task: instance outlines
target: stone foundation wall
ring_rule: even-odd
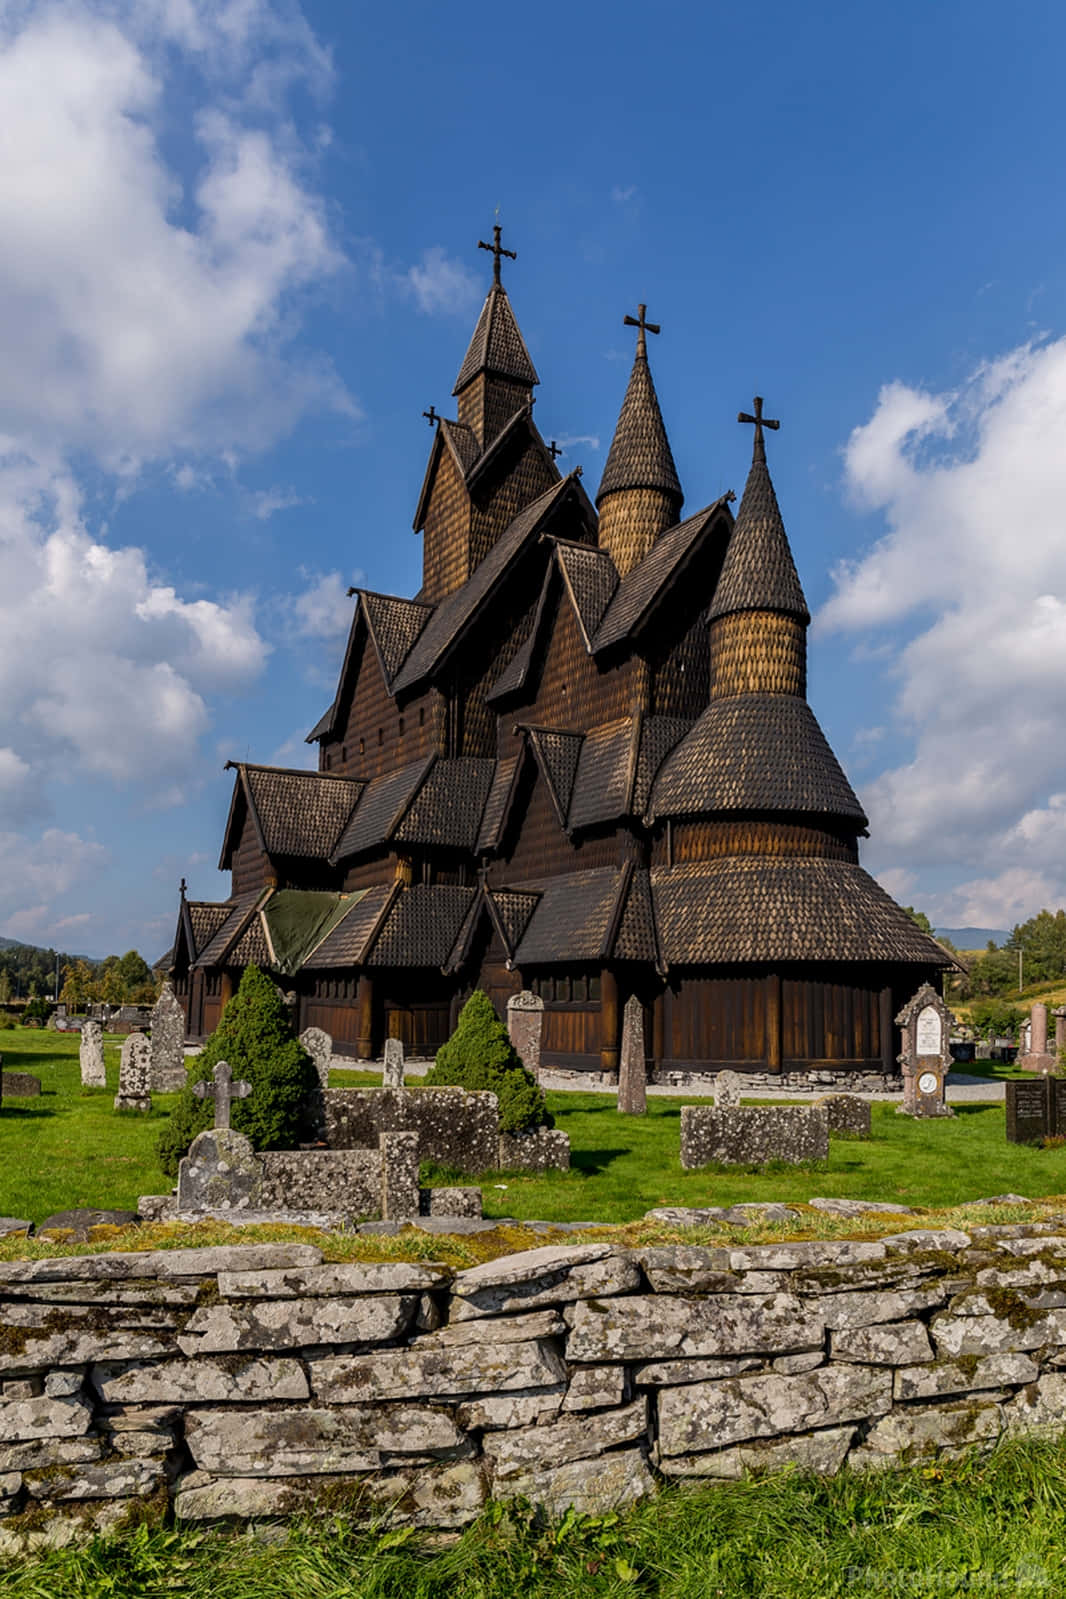
[[[554,1511],[603,1509],[653,1492],[661,1480],[738,1477],[751,1468],[795,1464],[827,1473],[990,1444],[1002,1436],[1066,1430],[1066,1218],[1039,1224],[906,1232],[878,1240],[778,1243],[752,1247],[614,1249],[608,1242],[534,1250],[457,1273],[430,1264],[326,1265],[312,1246],[280,1244],[0,1263],[0,1549],[72,1527],[112,1526],[147,1497],[190,1520],[283,1515],[323,1499],[371,1516],[387,1505],[414,1524],[456,1528],[476,1516],[487,1497],[523,1496]]]

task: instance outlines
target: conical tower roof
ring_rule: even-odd
[[[500,282],[494,282],[488,293],[472,338],[459,372],[453,391],[455,396],[480,374],[484,372],[530,386],[538,384],[539,378],[519,329],[505,289]]]
[[[807,625],[810,616],[766,462],[763,426],[778,427],[761,416],[762,400],[756,397],[754,418],[742,412],[737,419],[756,423],[753,460],[709,614],[709,620],[744,610],[774,611],[787,614]]]
[[[596,499],[597,507],[607,495],[620,490],[657,489],[676,497],[678,511],[684,498],[662,417],[647,357],[645,326],[658,330],[651,324],[644,324],[642,305],[640,327],[634,364]],[[634,323],[634,319],[626,317],[627,323]]]

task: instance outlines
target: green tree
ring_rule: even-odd
[[[547,1110],[543,1092],[514,1049],[505,1026],[499,1019],[487,995],[477,989],[461,1010],[455,1031],[437,1053],[435,1063],[423,1081],[430,1086],[458,1086],[471,1090],[491,1091],[499,1097],[500,1131],[511,1134],[554,1124]]]
[[[235,1079],[243,1078],[252,1085],[251,1097],[233,1103],[232,1126],[249,1138],[256,1149],[294,1149],[311,1131],[311,1108],[318,1081],[313,1062],[293,1033],[289,1009],[274,984],[254,965],[247,966],[238,989],[226,1005],[217,1028],[189,1068],[187,1084],[159,1140],[158,1149],[163,1170],[173,1175],[194,1137],[213,1123],[214,1101],[194,1097],[192,1084],[211,1079],[217,1062],[228,1061]]]
[[[0,972],[0,1004],[5,1004],[9,1002],[11,998],[12,988],[12,982],[9,969],[5,966]]]
[[[93,971],[85,959],[80,959],[68,965],[63,970],[64,983],[59,997],[72,1013],[79,1011],[86,1002],[93,984]]]
[[[934,937],[933,926],[925,914],[911,906],[905,908],[907,914],[919,927],[924,932]]]

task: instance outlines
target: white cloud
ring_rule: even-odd
[[[301,574],[309,579],[308,586],[300,593],[291,597],[288,605],[293,633],[298,637],[334,640],[347,634],[351,625],[356,600],[347,594],[349,587],[362,585],[366,575],[358,570],[349,584],[338,571],[322,575]]]
[[[594,435],[565,435],[555,440],[561,450],[566,451],[580,445],[585,445],[597,452],[601,446],[600,436]]]
[[[888,531],[865,556],[836,570],[834,592],[818,617],[818,629],[855,632],[869,654],[870,629],[889,629],[890,672],[897,682],[895,743],[912,744],[908,757],[863,789],[873,836],[866,852],[873,864],[983,873],[935,898],[923,894],[923,904],[940,921],[1005,925],[1066,899],[1066,808],[1066,747],[1061,739],[1063,679],[1066,674],[1066,545],[1061,508],[1066,501],[1066,338],[1039,346],[1025,345],[982,367],[952,393],[930,394],[895,383],[882,389],[873,418],[851,435],[845,455],[847,485],[860,505],[882,511]]]
[[[47,829],[36,838],[9,831],[0,832],[0,930],[6,936],[26,941],[49,941],[65,913],[53,910],[53,901],[92,880],[107,864],[108,857],[104,847],[67,830]]]
[[[279,512],[308,503],[306,498],[292,491],[275,486],[267,490],[253,491],[248,498],[253,516],[260,520],[267,520]]]
[[[418,310],[424,314],[465,314],[475,305],[480,296],[479,280],[465,264],[449,256],[441,246],[435,246],[423,251],[420,263],[412,266],[402,276],[401,281],[413,298]]]

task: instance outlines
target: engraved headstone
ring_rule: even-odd
[[[527,1069],[536,1077],[539,1071],[544,1012],[544,1000],[527,989],[509,998],[507,1004],[507,1029],[512,1044]]]
[[[404,1085],[405,1067],[403,1041],[396,1038],[389,1038],[385,1040],[384,1052],[382,1086],[387,1089],[402,1089]]]
[[[83,1087],[106,1087],[106,1076],[105,1072],[101,1023],[91,1020],[85,1022],[80,1032],[79,1057],[81,1082]]]
[[[124,1041],[120,1061],[118,1093],[114,1101],[114,1109],[119,1110],[134,1110],[145,1113],[151,1110],[151,1045],[144,1033],[130,1033]]]
[[[1055,1084],[1051,1078],[1033,1080],[1008,1080],[1005,1085],[1006,1095],[1006,1134],[1008,1141],[1019,1143],[1037,1143],[1050,1132],[1051,1117],[1050,1094]]]
[[[154,1092],[177,1092],[185,1086],[186,1072],[184,1051],[185,1029],[184,1012],[168,978],[164,983],[159,997],[152,1011],[151,1024],[151,1063],[150,1086]]]
[[[1066,1046],[1066,1007],[1060,1006],[1053,1010],[1052,1014],[1055,1020],[1055,1049],[1056,1057]]]
[[[328,1088],[330,1066],[333,1050],[333,1041],[331,1035],[319,1027],[308,1027],[299,1036],[299,1041],[311,1057],[318,1075],[323,1092]]]
[[[644,1040],[644,1007],[637,995],[631,995],[624,1005],[620,1056],[617,1107],[622,1114],[646,1114],[646,1062]]]
[[[212,1081],[201,1080],[192,1085],[195,1097],[214,1099],[214,1129],[230,1129],[231,1103],[234,1098],[246,1098],[252,1093],[252,1085],[243,1079],[234,1080],[229,1063],[220,1060],[214,1067]]]
[[[740,1106],[742,1082],[739,1074],[725,1069],[717,1074],[712,1085],[716,1109],[732,1109]]]
[[[954,1115],[953,1110],[945,1103],[945,1078],[951,1067],[950,1032],[955,1019],[941,998],[929,984],[924,984],[896,1017],[896,1024],[901,1028],[903,1047],[898,1058],[903,1071],[903,1104],[898,1108],[900,1113],[922,1118]]]

